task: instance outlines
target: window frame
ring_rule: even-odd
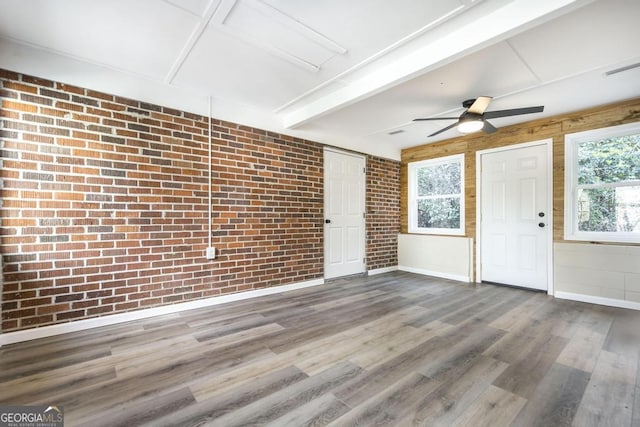
[[[597,139],[612,138],[640,134],[640,122],[626,124],[573,133],[565,134],[565,172],[564,203],[564,240],[621,243],[640,243],[640,233],[634,232],[612,232],[578,231],[578,189],[583,188],[612,188],[634,186],[640,185],[640,180],[628,181],[618,186],[614,183],[578,185],[578,147],[580,143],[592,141]]]
[[[448,156],[441,157],[408,163],[408,194],[408,232],[418,234],[450,235],[457,236],[465,236],[465,154],[456,154]],[[417,172],[420,168],[427,167],[432,167],[450,163],[460,163],[460,194],[456,196],[460,196],[460,226],[454,229],[442,228],[429,228],[417,226],[417,203],[418,199],[417,192]],[[449,197],[454,195],[446,195]]]

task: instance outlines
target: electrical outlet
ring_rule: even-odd
[[[214,247],[208,247],[206,250],[206,258],[210,260],[211,260],[215,259],[216,255],[216,248]]]

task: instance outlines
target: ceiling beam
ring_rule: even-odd
[[[164,83],[168,84],[172,84],[175,77],[192,51],[206,29],[209,23],[216,14],[224,14],[226,15],[235,3],[235,0],[224,0],[220,2],[217,0],[210,0],[203,15],[193,30],[189,38],[186,42],[171,68],[165,77]]]
[[[317,118],[338,110],[452,61],[464,55],[505,39],[554,17],[591,2],[593,0],[538,0],[534,2],[527,0],[514,0],[497,8],[486,15],[448,33],[439,39],[432,41],[385,66],[374,70],[368,74],[335,90],[320,98],[302,105],[281,115],[283,127],[291,129],[298,127]]]

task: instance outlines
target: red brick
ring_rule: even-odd
[[[77,94],[84,95],[85,93],[85,89],[69,85],[62,83],[56,83],[56,88],[64,92],[72,93]]]
[[[100,314],[108,313],[113,312],[114,309],[112,305],[100,305],[102,306],[87,309],[87,316],[92,316]]]
[[[215,130],[213,152],[214,235],[211,243],[219,249],[216,261],[205,260],[204,251],[208,244],[207,218],[208,204],[208,119],[201,116],[57,83],[54,88],[72,97],[80,95],[98,101],[92,105],[55,101],[55,108],[50,107],[51,99],[28,98],[34,105],[10,100],[15,106],[50,117],[63,117],[71,111],[74,121],[99,125],[94,132],[80,131],[61,121],[57,134],[47,135],[25,132],[5,142],[5,148],[21,153],[36,153],[13,163],[7,158],[1,172],[11,196],[0,211],[9,222],[3,222],[4,256],[35,256],[31,272],[18,268],[28,263],[17,258],[4,264],[4,291],[14,293],[11,303],[33,300],[52,301],[29,311],[9,309],[3,322],[3,332],[229,293],[293,283],[323,277],[323,153],[321,144],[213,119]],[[367,255],[370,269],[395,262],[397,209],[386,202],[399,198],[399,163],[369,157],[371,199],[367,199],[367,211],[377,211],[367,231],[379,237],[368,240]],[[42,244],[35,238],[46,235],[23,235],[29,228],[51,227],[54,239],[69,239]],[[30,165],[45,178],[53,177],[52,181],[23,180],[21,173]],[[28,92],[24,79],[10,73],[8,82],[17,84],[11,90]],[[30,88],[54,87],[54,83],[30,78]],[[379,185],[379,174],[393,177],[388,185]],[[37,183],[38,187],[8,186],[12,182]],[[82,299],[55,304],[74,294],[83,295]],[[16,197],[14,191],[33,191]],[[24,117],[11,119],[20,126]],[[42,225],[39,220],[61,222]]]
[[[70,306],[69,303],[64,303],[60,304],[54,304],[46,306],[37,307],[37,313],[38,315],[55,313],[69,310]]]
[[[25,92],[36,94],[38,92],[38,88],[35,86],[19,83],[15,81],[8,81],[8,80],[3,83],[3,87],[7,89],[10,89]]]
[[[54,82],[36,77],[27,75],[23,75],[22,77],[22,81],[40,86],[49,87],[54,87]]]
[[[25,112],[29,112],[33,113],[37,112],[38,107],[35,105],[27,104],[7,99],[3,99],[1,103],[1,108],[8,110],[13,110]]]

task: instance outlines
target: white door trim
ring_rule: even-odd
[[[367,195],[366,191],[367,181],[367,175],[366,171],[367,167],[367,156],[360,154],[339,149],[333,147],[325,146],[323,149],[323,188],[324,192],[323,197],[323,263],[324,272],[323,274],[326,279],[326,273],[328,257],[327,256],[328,250],[326,234],[326,228],[324,225],[324,220],[327,219],[326,204],[326,182],[325,177],[326,169],[324,169],[326,156],[326,152],[330,152],[354,157],[362,160],[365,168],[365,176],[362,182],[362,186],[361,191],[363,196],[361,204],[362,212],[364,213],[363,222],[364,229],[362,234],[363,262],[364,268],[362,273],[367,273],[367,267],[366,259],[367,253],[367,233],[366,210],[366,199]]]
[[[547,235],[547,294],[554,295],[553,272],[553,168],[553,138],[512,145],[482,150],[476,152],[476,276],[475,281],[478,283],[482,281],[481,255],[482,241],[481,224],[482,226],[481,218],[482,170],[481,166],[482,156],[487,154],[542,145],[546,146],[547,158],[547,201],[549,208],[549,214],[547,220],[548,227],[550,231]]]

